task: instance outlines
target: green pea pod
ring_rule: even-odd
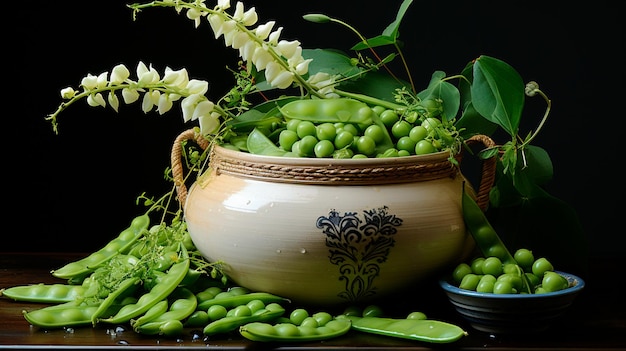
[[[239,330],[241,335],[247,339],[255,341],[268,342],[291,342],[320,341],[335,338],[346,334],[351,328],[351,321],[346,318],[342,319],[332,319],[322,326],[314,327],[300,326],[290,323],[280,323],[273,325],[269,323],[257,322],[249,323],[241,326]]]
[[[205,310],[214,305],[221,305],[228,309],[241,305],[246,304],[254,300],[260,300],[266,304],[274,302],[275,303],[290,303],[289,299],[268,293],[264,292],[252,292],[241,295],[235,295],[220,297],[223,295],[217,295],[213,298],[205,300],[198,304],[198,309]]]
[[[280,317],[284,314],[285,310],[283,307],[276,303],[270,303],[264,308],[257,310],[253,314],[245,316],[239,316],[233,315],[224,317],[216,320],[206,325],[202,332],[206,335],[212,335],[226,333],[236,330],[243,325],[254,322],[267,322],[272,321]]]
[[[35,302],[46,303],[63,303],[73,301],[84,296],[86,288],[81,285],[51,284],[35,284],[33,285],[17,286],[8,288],[0,291],[0,297],[2,295],[17,301]]]
[[[306,120],[317,123],[326,123],[324,122],[334,123],[371,124],[374,113],[368,105],[358,100],[347,98],[337,98],[335,99],[303,99],[290,102],[279,108],[280,111],[286,119],[293,119]]]
[[[473,198],[466,192],[464,187],[462,198],[462,209],[464,221],[476,244],[485,257],[490,257],[494,256],[499,258],[503,264],[517,264],[517,263],[487,219],[484,213]]]
[[[413,319],[400,319],[377,317],[342,316],[352,322],[351,328],[358,331],[387,336],[433,343],[450,343],[458,340],[468,333],[456,325],[440,321],[433,320]]]
[[[94,325],[97,323],[99,318],[104,315],[109,316],[105,314],[110,308],[111,305],[122,296],[126,296],[130,295],[128,291],[133,292],[136,287],[137,287],[140,280],[138,277],[132,277],[126,279],[121,282],[115,290],[108,295],[102,302],[96,311],[92,315],[91,320]]]
[[[71,262],[60,268],[51,272],[53,276],[64,279],[71,279],[77,276],[82,276],[94,270],[99,266],[106,262],[118,253],[126,253],[141,236],[144,231],[148,228],[150,220],[148,215],[144,214],[133,219],[130,226],[119,234],[116,238],[112,240],[100,249],[79,260]]]
[[[146,313],[140,317],[136,319],[131,319],[130,322],[131,326],[139,325],[147,323],[155,319],[159,316],[167,312],[169,305],[167,299],[166,299],[159,302],[146,311]]]
[[[132,319],[145,313],[153,306],[169,296],[176,288],[184,278],[189,269],[190,261],[186,249],[181,245],[181,258],[177,263],[173,264],[164,276],[159,279],[158,283],[151,287],[150,291],[142,295],[136,303],[127,305],[123,307],[114,315],[109,318],[101,319],[100,322],[111,323],[124,323],[128,322]]]
[[[159,324],[167,323],[173,320],[177,320],[181,321],[188,317],[196,310],[197,302],[195,295],[189,290],[185,288],[177,288],[172,294],[174,300],[170,305],[169,310],[161,314],[150,320],[146,320],[142,321],[138,319],[133,325],[134,330],[139,333],[146,334],[154,334],[161,331]]]
[[[54,329],[67,327],[86,326],[92,324],[92,317],[100,307],[102,299],[90,299],[85,301],[79,300],[64,303],[50,306],[35,310],[29,311],[23,311],[24,318],[31,324],[35,326],[47,329]],[[124,306],[137,300],[131,297],[126,297],[117,301],[109,306],[105,314],[113,314]]]

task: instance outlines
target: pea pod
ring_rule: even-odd
[[[255,322],[246,324],[240,327],[239,331],[241,335],[249,340],[267,342],[273,342],[277,341],[284,342],[293,342],[316,341],[326,340],[338,337],[343,335],[350,331],[351,327],[351,321],[345,317],[338,319],[333,319],[322,325],[314,326],[297,325],[292,323],[284,323],[273,324],[261,322]]]
[[[243,325],[254,322],[266,322],[274,320],[280,317],[284,314],[285,310],[282,306],[276,303],[270,303],[268,305],[253,312],[249,315],[238,315],[237,313],[229,313],[229,315],[211,322],[202,330],[205,335],[212,335],[226,333],[236,330]]]
[[[189,290],[185,288],[179,288],[171,295],[175,297],[175,299],[171,304],[168,311],[151,320],[145,321],[138,320],[134,323],[133,327],[136,332],[143,334],[154,335],[162,332],[163,326],[174,320],[181,321],[188,317],[196,310],[197,302],[195,295]]]
[[[136,319],[130,319],[130,323],[133,327],[137,324],[139,325],[147,323],[155,319],[159,316],[166,312],[167,312],[169,305],[167,299],[164,299],[156,304],[146,311],[146,313],[140,317]]]
[[[371,124],[372,118],[375,114],[371,108],[366,104],[360,101],[348,98],[338,98],[334,99],[305,99],[292,101],[279,108],[280,111],[286,119],[292,119],[307,120],[318,123],[326,122],[337,123]]]
[[[143,231],[147,230],[150,220],[148,215],[144,214],[133,219],[130,226],[119,234],[116,238],[112,240],[100,249],[79,260],[71,262],[58,269],[51,272],[54,277],[65,279],[71,279],[77,276],[83,276],[103,264],[114,256],[119,253],[124,253],[131,248],[136,241],[141,237]]]
[[[205,310],[214,305],[220,305],[227,308],[231,308],[248,303],[254,300],[260,300],[266,304],[274,302],[277,303],[286,303],[291,301],[289,299],[265,292],[252,292],[239,295],[235,295],[219,294],[212,298],[203,301],[198,305],[198,309]]]
[[[484,213],[473,198],[463,189],[462,200],[462,209],[464,221],[476,244],[485,257],[498,257],[503,264],[517,264],[515,260],[487,219]]]
[[[24,318],[31,324],[35,326],[48,329],[52,329],[77,326],[84,326],[92,324],[92,317],[99,308],[102,302],[102,299],[84,301],[78,300],[50,306],[35,310],[29,311],[23,311]],[[113,314],[123,306],[136,301],[131,297],[126,297],[110,305],[105,314]]]
[[[184,278],[188,271],[190,264],[188,255],[185,248],[181,245],[181,260],[174,264],[167,272],[148,292],[141,296],[135,304],[130,304],[123,307],[115,315],[105,319],[101,319],[100,322],[111,323],[125,323],[136,317],[145,313],[153,306],[164,299],[172,293]]]
[[[91,320],[94,325],[97,323],[99,318],[104,315],[109,316],[105,314],[109,309],[112,304],[122,296],[130,296],[129,290],[132,294],[140,281],[139,277],[131,277],[122,281],[113,292],[109,293],[109,294],[102,302],[96,311],[92,315]]]
[[[45,284],[39,284],[11,287],[0,291],[0,295],[8,297],[18,301],[49,303],[63,303],[73,301],[80,297],[84,296],[86,288],[81,285],[53,284]]]
[[[456,325],[440,321],[424,319],[399,319],[379,317],[361,317],[350,315],[342,315],[341,318],[347,318],[352,322],[351,328],[358,331],[400,338],[420,341],[432,343],[450,343],[458,340],[468,333]]]

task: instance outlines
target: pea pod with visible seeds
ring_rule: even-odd
[[[92,324],[92,315],[99,309],[102,299],[83,301],[78,300],[50,306],[30,311],[23,311],[24,318],[31,324],[38,327],[49,329],[53,329],[74,326],[84,326]],[[114,314],[123,306],[136,301],[133,297],[126,297],[110,305],[108,310],[103,314]]]
[[[136,241],[140,238],[142,234],[149,226],[150,220],[148,215],[144,214],[133,219],[130,226],[119,234],[116,238],[112,240],[100,249],[79,260],[71,262],[58,269],[51,272],[54,277],[66,279],[71,279],[77,276],[82,276],[94,270],[106,262],[118,253],[124,253],[131,248]]]
[[[485,257],[498,257],[503,264],[517,264],[517,263],[487,219],[484,213],[473,198],[463,189],[462,200],[462,210],[464,221],[476,244]]]
[[[254,322],[267,322],[272,321],[280,317],[284,314],[285,310],[282,306],[277,303],[271,303],[266,306],[262,307],[248,315],[240,315],[237,313],[231,313],[234,309],[230,311],[228,315],[224,317],[211,322],[202,330],[205,335],[212,335],[226,333],[236,330],[243,325]]]
[[[141,296],[135,304],[130,304],[123,307],[115,315],[105,319],[101,319],[100,322],[111,323],[123,323],[128,322],[132,319],[147,312],[150,308],[164,299],[172,293],[184,278],[189,269],[190,261],[186,249],[181,246],[181,259],[172,266],[162,278],[146,293]]]
[[[198,309],[205,310],[214,305],[220,305],[226,308],[233,308],[233,307],[246,304],[254,300],[260,300],[266,304],[274,302],[277,303],[287,303],[291,301],[286,298],[269,293],[263,292],[250,292],[245,294],[237,295],[219,294],[212,298],[203,301],[198,305]]]
[[[348,318],[351,322],[351,328],[357,331],[406,339],[415,340],[432,343],[450,343],[458,340],[468,333],[456,325],[440,321],[424,319],[399,319],[379,317],[361,317],[350,315],[343,315],[336,318]]]
[[[84,286],[80,285],[54,284],[37,284],[11,287],[0,291],[0,295],[8,297],[17,301],[37,302],[46,303],[63,303],[73,301],[80,297],[84,296],[86,289]]]
[[[246,324],[240,327],[239,331],[242,336],[250,340],[256,341],[269,342],[279,341],[284,342],[293,342],[316,341],[326,340],[338,337],[347,333],[351,328],[351,321],[346,318],[340,318],[331,320],[322,325],[313,326],[299,325],[291,323],[284,323],[273,324],[261,322],[255,322]]]

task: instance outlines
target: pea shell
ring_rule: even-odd
[[[112,240],[100,249],[79,260],[71,262],[58,269],[51,272],[54,277],[65,279],[70,279],[76,276],[82,276],[98,267],[114,256],[119,253],[125,253],[141,236],[144,230],[147,230],[150,221],[148,215],[144,214],[133,219],[130,226],[119,234],[116,238]]]
[[[35,302],[48,303],[62,303],[75,300],[79,297],[84,295],[86,289],[81,285],[53,284],[34,284],[32,285],[28,285],[11,287],[1,291],[0,294],[4,296],[8,297],[17,301]]]
[[[432,320],[406,319],[400,319],[376,317],[367,317],[345,316],[352,321],[352,329],[363,332],[407,339],[415,340],[432,343],[448,343],[456,341],[468,334],[463,329],[456,325],[440,321]]]
[[[269,323],[259,322],[248,323],[240,327],[239,331],[242,336],[250,340],[256,341],[271,342],[275,341],[292,342],[319,341],[338,337],[347,333],[351,328],[351,321],[345,317],[341,319],[334,319],[319,327],[297,326],[291,323],[292,327],[289,334],[284,332],[289,323],[281,323],[273,326]],[[275,329],[280,327],[282,330]]]

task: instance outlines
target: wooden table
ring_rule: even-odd
[[[0,349],[80,349],[101,350],[110,349],[155,350],[175,349],[244,350],[272,349],[281,350],[325,350],[344,349],[387,350],[484,350],[626,350],[626,310],[624,302],[624,275],[617,270],[624,265],[616,260],[593,260],[590,271],[595,275],[586,279],[586,287],[565,316],[548,331],[533,335],[498,337],[475,331],[457,316],[441,291],[433,286],[433,292],[424,287],[426,295],[420,296],[430,318],[453,322],[468,331],[469,335],[454,343],[439,345],[352,332],[342,337],[322,342],[283,344],[254,343],[236,335],[208,338],[194,338],[191,330],[179,339],[151,336],[146,336],[135,333],[126,326],[107,326],[85,327],[69,330],[41,330],[30,325],[22,316],[22,311],[43,307],[39,304],[14,301],[4,297],[0,298]],[[63,283],[50,274],[51,270],[84,256],[80,254],[46,253],[9,253],[0,253],[0,288],[37,283]],[[401,305],[416,296],[394,298],[394,303]]]

